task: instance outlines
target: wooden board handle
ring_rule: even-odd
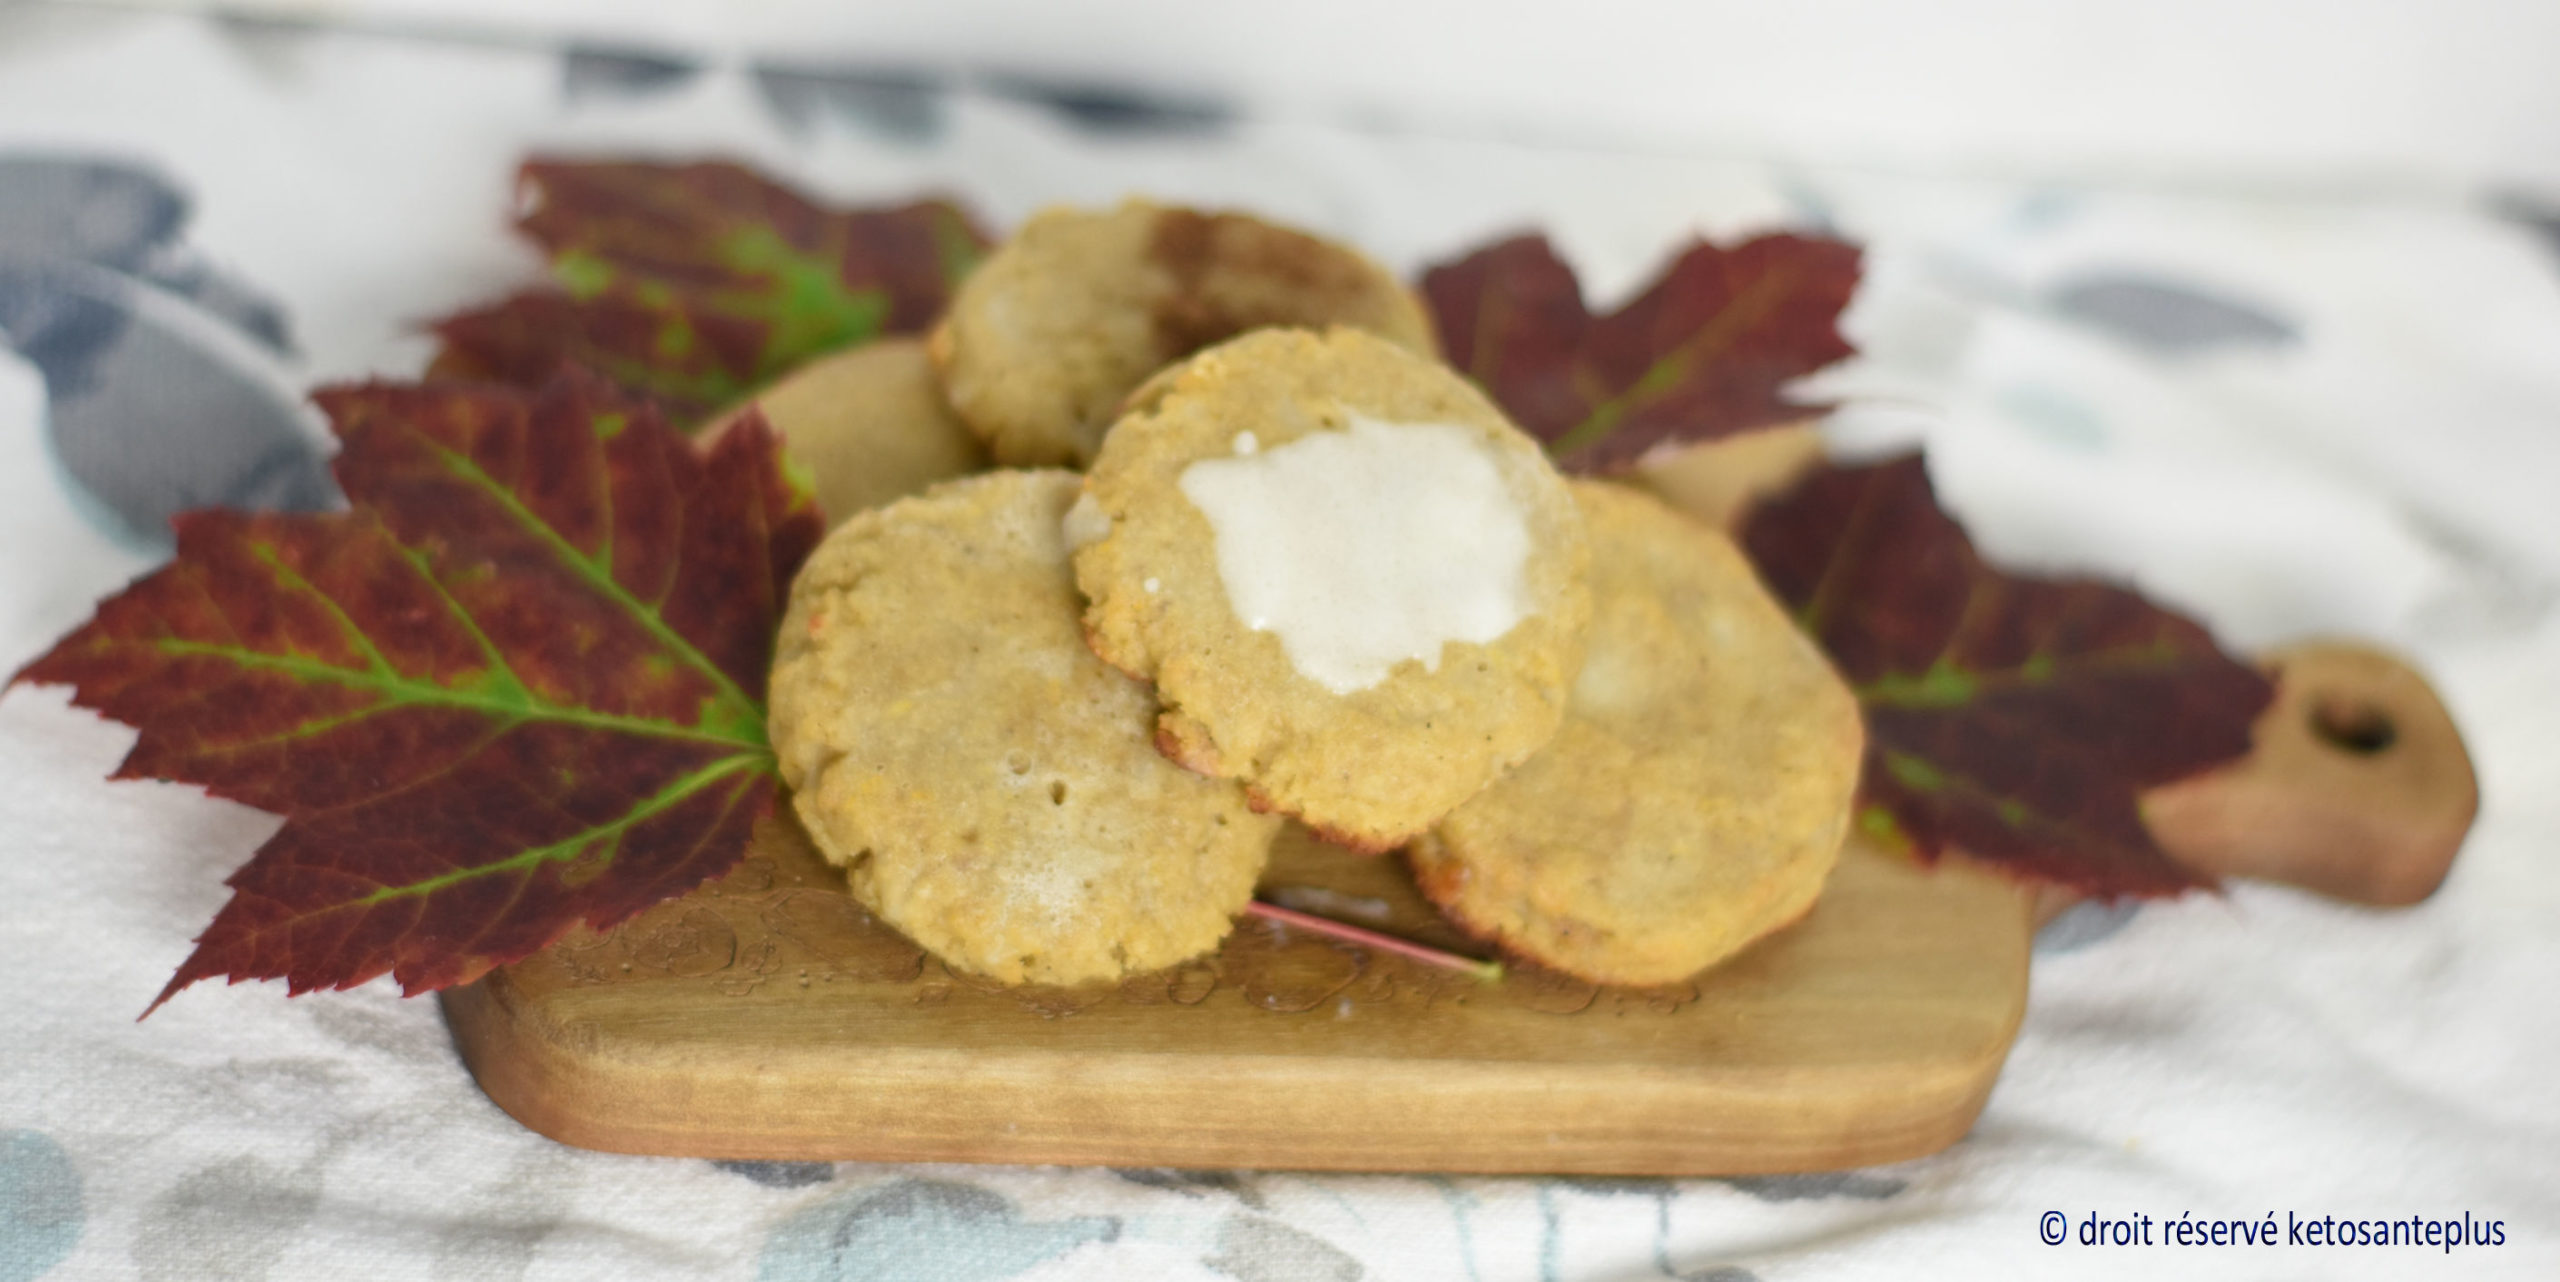
[[[2142,798],[2145,823],[2171,858],[2204,874],[2285,882],[2350,902],[2396,907],[2422,901],[2440,885],[2476,814],[2479,788],[2469,756],[2447,709],[2421,675],[2393,656],[2351,642],[2321,641],[2282,647],[2261,657],[2277,685],[2276,698],[2254,726],[2251,755],[2218,770],[2154,790]]]
[[[2352,902],[2395,907],[2422,901],[2440,885],[2477,811],[2478,791],[2473,767],[2452,719],[2426,680],[2399,658],[2350,642],[2318,641],[2273,650],[2260,660],[2278,682],[2277,698],[2254,726],[2251,755],[2207,774],[2152,790],[2141,799],[2146,824],[2165,852],[2181,864],[2210,877],[2272,879]],[[1634,479],[1674,506],[1731,533],[1754,503],[1790,488],[1824,458],[1820,436],[1811,425],[1795,425],[1718,440],[1646,464]],[[2038,891],[2038,921],[2049,918],[2081,896],[2047,885]]]

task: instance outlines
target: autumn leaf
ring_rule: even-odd
[[[738,164],[720,163],[581,162],[535,159],[519,170],[520,229],[548,254],[559,289],[527,292],[436,324],[443,345],[429,375],[537,386],[568,361],[600,371],[626,389],[658,398],[687,425],[734,402],[812,356],[884,335],[920,332],[938,316],[953,286],[976,264],[988,242],[966,213],[950,202],[931,200],[871,209],[831,210]]]
[[[757,419],[700,454],[648,405],[574,372],[533,391],[458,383],[348,386],[319,394],[342,445],[333,467],[351,510],[325,514],[193,512],[176,520],[177,559],[127,588],[17,679],[74,686],[76,702],[140,729],[116,777],[176,780],[284,817],[283,825],[230,880],[233,894],[153,1007],[201,978],[285,978],[292,992],[351,986],[389,971],[409,994],[463,982],[542,947],[579,922],[605,926],[732,867],[776,787],[761,696],[789,576],[823,531],[808,494],[784,477],[775,436]]]
[[[2027,876],[2099,895],[2167,895],[2201,883],[2162,853],[2142,824],[2137,799],[2143,791],[2236,758],[2250,750],[2250,725],[2274,695],[2266,677],[2223,654],[2201,627],[2125,589],[2094,581],[2005,575],[1983,562],[1960,527],[1938,507],[1918,455],[1873,466],[1824,468],[1787,496],[1757,507],[1744,526],[1742,541],[1767,582],[1829,654],[1863,703],[1869,734],[1858,821],[1871,834],[1930,859],[1952,848]]]
[[[1850,244],[1819,238],[1777,233],[1725,248],[1701,241],[1680,252],[1640,294],[1617,312],[1595,317],[1585,306],[1576,277],[1542,235],[1512,238],[1425,273],[1421,283],[1450,360],[1477,382],[1568,471],[1601,472],[1625,468],[1658,446],[1703,441],[1804,418],[1823,407],[1789,401],[1782,393],[1787,383],[1853,353],[1835,326],[1860,277],[1860,252]]]

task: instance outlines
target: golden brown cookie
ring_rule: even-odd
[[[1593,614],[1584,661],[1562,729],[1540,753],[1458,809],[1408,852],[1422,890],[1462,926],[1540,964],[1597,982],[1636,984],[1668,983],[1702,970],[1804,914],[1818,896],[1846,833],[1864,740],[1856,699],[1768,593],[1731,540],[1632,490],[1594,481],[1571,484],[1589,525]]]
[[[1436,351],[1427,312],[1389,272],[1350,248],[1239,214],[1205,212],[1132,200],[1106,212],[1056,208],[1038,213],[969,276],[932,338],[932,351],[954,410],[989,443],[995,460],[1012,466],[1086,465],[1128,392],[1166,363],[1258,326],[1346,325],[1366,329],[1428,356]]]
[[[1060,521],[1079,489],[1072,472],[985,473],[850,518],[827,538],[794,581],[771,687],[771,730],[781,770],[809,834],[867,907],[953,967],[1008,982],[1075,983],[1162,968],[1213,948],[1248,900],[1278,822],[1250,811],[1238,786],[1178,769],[1151,746],[1155,705],[1143,687],[1097,660],[1084,644]]]
[[[758,394],[751,402],[783,437],[788,458],[808,471],[821,512],[832,525],[859,511],[920,491],[930,484],[984,469],[989,463],[983,446],[948,409],[921,339],[891,337],[813,360]],[[743,406],[722,416],[701,434],[705,444],[746,411]]]
[[[1361,331],[1258,330],[1206,351],[1150,380],[1106,439],[1069,524],[1093,649],[1123,671],[1153,681],[1164,708],[1157,739],[1167,755],[1205,774],[1245,781],[1257,805],[1293,815],[1335,841],[1377,853],[1409,840],[1546,742],[1560,720],[1588,611],[1581,516],[1539,447],[1447,367]]]

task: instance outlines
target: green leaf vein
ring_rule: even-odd
[[[522,504],[512,492],[465,456],[429,438],[426,443],[456,476],[486,491],[517,522],[548,549],[582,582],[631,614],[651,636],[688,667],[712,683],[727,706],[717,711],[720,719],[755,726],[761,732],[764,708],[680,634],[651,606],[634,597],[613,578],[609,567],[595,563]]]
[[[1794,287],[1798,273],[1784,265],[1775,267],[1746,284],[1729,303],[1685,341],[1663,354],[1622,391],[1598,402],[1582,420],[1557,438],[1550,446],[1551,455],[1562,459],[1606,441],[1624,419],[1681,386],[1694,369],[1718,356],[1752,325],[1760,321]]]
[[[422,705],[439,706],[485,714],[509,725],[532,721],[554,722],[614,732],[703,742],[751,750],[769,758],[769,746],[762,737],[744,737],[659,719],[627,716],[550,702],[517,685],[502,694],[473,691],[390,672],[360,671],[306,656],[270,654],[233,645],[163,637],[154,642],[156,650],[174,657],[213,657],[245,669],[276,672],[306,683],[329,683],[379,694],[384,704],[359,716]],[[318,732],[353,718],[333,717],[279,738]]]
[[[1880,753],[1885,771],[1914,793],[1925,795],[1941,795],[1988,809],[2006,826],[2023,832],[2040,833],[2063,843],[2082,842],[2114,849],[2118,844],[2083,826],[2042,812],[2015,797],[2007,796],[1969,776],[1949,770],[1914,753],[1888,747]]]
[[[429,895],[470,880],[532,870],[544,864],[577,859],[601,842],[606,843],[605,862],[617,856],[619,844],[628,830],[682,802],[729,776],[762,768],[765,763],[755,755],[741,754],[720,759],[677,779],[609,821],[589,827],[556,842],[528,848],[507,859],[460,868],[419,881],[380,888],[354,904],[365,908],[395,899]]]

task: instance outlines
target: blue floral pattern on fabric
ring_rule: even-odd
[[[0,1282],[28,1282],[47,1273],[70,1254],[84,1228],[85,1212],[81,1179],[68,1154],[50,1137],[29,1129],[0,1130]]]
[[[703,69],[700,61],[636,50],[626,50],[579,45],[563,50],[561,88],[564,101],[570,105],[630,98],[643,98],[679,89],[699,75]]]
[[[810,134],[824,120],[839,120],[883,139],[913,145],[929,144],[944,130],[947,98],[939,80],[921,71],[824,70],[762,63],[752,70],[755,86],[777,123],[795,136]]]
[[[130,545],[165,549],[170,519],[185,509],[220,506],[308,511],[331,507],[337,496],[293,380],[281,362],[290,345],[282,310],[193,254],[179,240],[189,209],[177,187],[150,171],[97,157],[0,154],[0,338],[36,367],[45,379],[50,442],[69,489],[95,525]]]
[[[834,1164],[824,1162],[735,1160],[719,1160],[712,1163],[718,1168],[740,1176],[760,1186],[782,1189],[807,1187],[832,1181],[836,1173]]]
[[[904,1180],[812,1206],[788,1218],[772,1235],[763,1251],[758,1278],[767,1282],[1001,1282],[1086,1243],[1116,1241],[1122,1228],[1117,1217],[1081,1216],[1052,1221],[1025,1221],[1009,1198],[973,1185],[924,1180]]]
[[[2236,298],[2200,285],[2135,272],[2091,270],[2062,281],[2048,292],[2044,303],[2055,314],[2099,330],[2124,343],[2163,355],[2185,356],[2229,348],[2271,348],[2291,345],[2299,339],[2296,327],[2264,305]]]

